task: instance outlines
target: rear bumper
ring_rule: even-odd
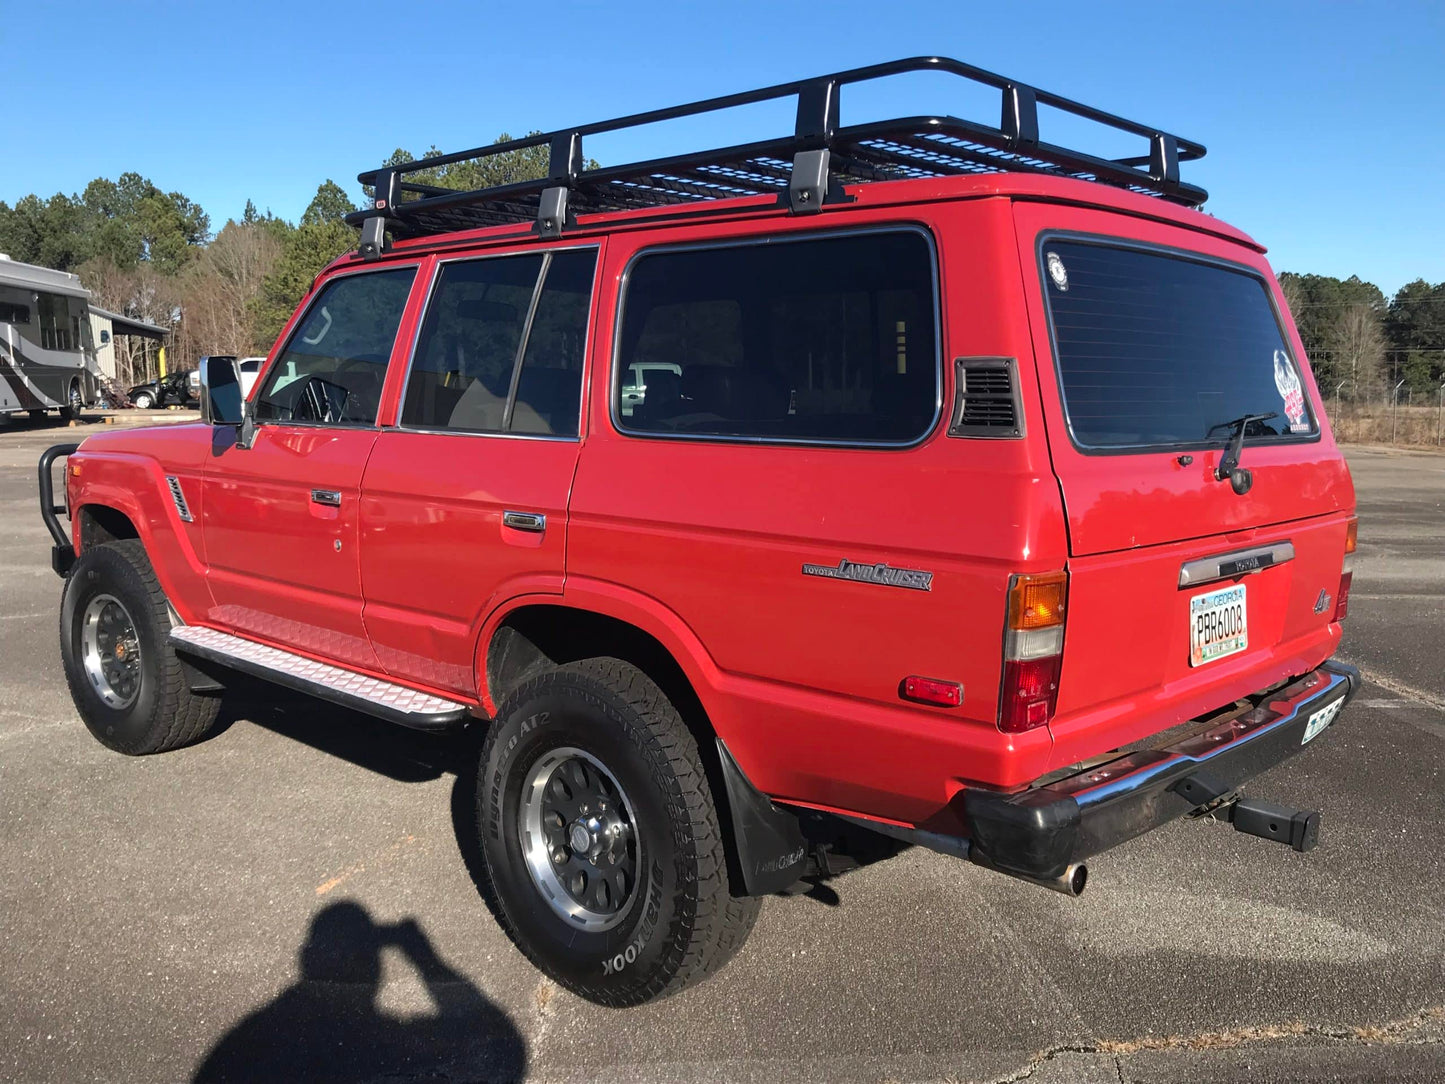
[[[975,858],[1005,871],[1037,879],[1057,879],[1071,864],[1106,850],[1202,806],[1210,797],[1231,792],[1249,779],[1293,755],[1333,721],[1361,684],[1357,669],[1333,660],[1259,700],[1256,706],[1222,720],[1166,735],[1166,744],[1135,750],[1046,784],[1009,794],[970,789],[959,795]]]

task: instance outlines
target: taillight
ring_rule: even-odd
[[[1010,579],[1003,676],[998,719],[999,730],[1009,733],[1018,733],[1047,725],[1054,714],[1061,668],[1068,579],[1065,571],[1040,574],[1017,574]]]
[[[1354,555],[1357,547],[1358,525],[1357,517],[1351,516],[1347,523],[1346,541],[1340,582],[1336,598],[1336,604],[1332,620],[1339,623],[1347,616],[1349,597],[1352,581]]]

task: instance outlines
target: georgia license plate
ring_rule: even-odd
[[[1190,600],[1190,666],[1197,666],[1247,650],[1246,585],[1241,584],[1194,596]]]

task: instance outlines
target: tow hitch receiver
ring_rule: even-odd
[[[1262,801],[1241,798],[1228,806],[1228,817],[1237,831],[1290,845],[1295,851],[1303,853],[1313,849],[1318,841],[1321,814],[1316,811],[1302,811]]]
[[[1320,812],[1302,811],[1264,801],[1249,799],[1203,772],[1197,772],[1180,780],[1173,789],[1187,799],[1197,803],[1196,816],[1209,816],[1214,819],[1230,821],[1237,831],[1289,845],[1297,852],[1304,853],[1314,848],[1319,840]]]

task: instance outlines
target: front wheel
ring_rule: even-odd
[[[133,404],[136,409],[147,410],[151,409],[155,404],[154,397],[148,392],[141,392],[134,396],[133,400]]]
[[[663,692],[639,669],[617,659],[590,659],[545,672],[512,694],[500,710],[483,749],[478,786],[479,830],[488,874],[505,930],[517,945],[541,970],[581,997],[609,1006],[637,1005],[672,993],[720,969],[738,951],[757,918],[760,900],[730,896],[723,839],[697,743]]]
[[[98,545],[82,553],[68,577],[62,598],[60,636],[63,667],[75,706],[88,729],[103,745],[131,756],[165,751],[199,740],[210,730],[218,714],[219,698],[192,693],[169,640],[170,622],[166,600],[140,541],[132,539]]]
[[[68,389],[66,406],[61,408],[61,416],[66,419],[74,421],[80,419],[84,406],[84,401],[82,391],[78,381],[72,381]]]

